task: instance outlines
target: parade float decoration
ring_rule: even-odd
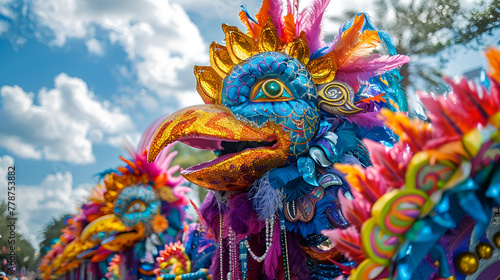
[[[212,240],[207,237],[199,223],[194,223],[187,226],[182,240],[175,243],[166,244],[164,250],[162,250],[157,258],[159,268],[155,269],[155,273],[157,276],[156,280],[195,280],[199,279],[203,280],[212,279],[208,267],[210,266],[212,254],[215,250]]]
[[[101,181],[93,190],[89,198],[79,209],[79,214],[73,216],[67,221],[68,226],[62,230],[63,234],[44,257],[39,268],[43,279],[57,279],[67,277],[74,279],[155,279],[154,269],[158,267],[156,258],[165,245],[180,240],[185,230],[186,210],[189,200],[185,193],[191,189],[180,185],[185,181],[182,177],[173,176],[179,167],[169,165],[177,152],[171,152],[169,147],[161,153],[155,162],[149,164],[146,159],[148,145],[157,123],[151,126],[145,133],[137,151],[126,145],[131,160],[120,157],[127,165],[100,173]]]
[[[451,87],[451,93],[435,97],[421,94],[420,98],[427,109],[430,122],[411,120],[404,114],[383,110],[380,118],[400,137],[391,149],[366,139],[365,143],[371,156],[373,165],[365,168],[358,165],[335,164],[335,168],[345,174],[354,198],[348,199],[339,194],[343,214],[351,226],[343,229],[324,230],[324,234],[330,237],[335,247],[356,263],[356,268],[351,270],[349,279],[395,279],[400,280],[441,279],[497,279],[500,275],[500,214],[492,209],[500,207],[500,51],[491,49],[487,53],[492,69],[490,79],[479,85],[463,78],[459,81],[447,80]]]
[[[178,141],[196,148],[215,151],[217,159],[188,168],[181,173],[187,180],[211,190],[199,209],[205,227],[217,240],[218,248],[214,254],[211,270],[214,279],[332,279],[354,264],[335,249],[321,231],[327,229],[345,228],[349,226],[342,214],[339,195],[352,196],[349,188],[333,165],[338,162],[371,165],[369,156],[362,139],[392,144],[395,136],[375,117],[382,108],[397,111],[407,111],[406,100],[399,83],[401,77],[396,69],[409,61],[408,57],[397,54],[389,36],[375,28],[366,14],[361,13],[341,27],[333,42],[325,43],[322,36],[321,19],[329,1],[313,1],[309,7],[299,11],[298,1],[265,0],[254,20],[245,9],[239,15],[247,30],[246,34],[234,26],[222,25],[226,46],[213,42],[210,47],[210,66],[195,66],[194,70],[197,81],[197,89],[205,104],[186,108],[176,112],[166,118],[156,131],[148,155],[149,162],[153,162],[165,146]]]

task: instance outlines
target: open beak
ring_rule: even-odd
[[[94,246],[100,244],[103,249],[111,251],[119,251],[134,245],[136,241],[142,239],[144,236],[144,225],[141,223],[131,228],[127,228],[120,220],[120,219],[113,214],[109,214],[99,218],[90,223],[82,232],[80,239],[84,247],[82,252],[84,253],[88,252],[85,257],[89,257],[99,252],[98,250],[93,250]]]
[[[284,165],[288,157],[288,150],[290,143],[288,137],[279,125],[269,122],[260,127],[238,120],[229,109],[221,105],[208,104],[189,107],[176,112],[166,118],[156,131],[151,144],[148,156],[148,161],[153,162],[164,147],[173,142],[179,141],[192,147],[207,150],[214,150],[218,158],[189,168],[183,171],[182,175],[188,180],[200,186],[214,190],[228,191],[243,190],[249,186],[258,178],[271,169]]]
[[[145,232],[145,228],[144,224],[140,223],[135,226],[124,232],[120,232],[105,239],[101,243],[103,248],[110,251],[120,251],[131,247],[136,244],[138,240],[143,240]]]

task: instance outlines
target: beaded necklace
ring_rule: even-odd
[[[265,228],[266,226],[266,249],[263,255],[261,256],[257,256],[251,249],[248,240],[249,239],[245,239],[245,245],[253,259],[260,263],[264,260],[269,250],[272,245],[272,241],[274,232],[274,228],[275,218],[273,215],[270,219],[266,219],[265,224],[266,222]]]

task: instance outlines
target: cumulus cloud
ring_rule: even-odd
[[[90,38],[92,39],[87,40],[86,45],[88,52],[95,55],[102,55],[104,52],[103,48],[100,42],[94,38]]]
[[[240,20],[238,14],[241,10],[241,5],[247,5],[248,10],[252,15],[252,12],[260,7],[260,1],[236,0],[172,0],[172,2],[181,4],[185,9],[198,15],[202,17],[209,18],[217,19],[223,22],[236,22]]]
[[[97,30],[103,31],[109,41],[121,45],[132,63],[139,83],[151,90],[158,92],[163,88],[168,87],[179,86],[183,78],[178,72],[187,68],[191,69],[194,64],[208,64],[208,48],[204,42],[197,27],[193,24],[183,8],[178,4],[163,0],[118,0],[106,1],[94,0],[88,1],[66,0],[33,0],[31,8],[36,17],[38,24],[51,30],[54,37],[51,44],[58,46],[63,46],[68,38],[75,38],[87,40],[88,51],[95,53],[100,51],[94,36]]]
[[[54,161],[64,161],[79,164],[91,163],[95,160],[91,143],[98,137],[112,137],[133,129],[133,124],[130,117],[116,108],[112,108],[107,100],[101,101],[97,99],[84,81],[61,73],[55,79],[55,87],[49,90],[42,88],[37,95],[26,92],[19,86],[3,86],[0,90],[1,103],[0,112],[0,117],[6,121],[0,123],[0,146],[4,147],[14,154],[25,158],[42,159]]]
[[[189,106],[203,104],[203,101],[197,91],[193,90],[194,91],[184,91],[179,93],[181,97],[182,95],[181,102],[181,107],[187,107]]]
[[[76,207],[86,197],[90,194],[91,185],[82,184],[75,188],[72,187],[73,183],[72,173],[68,172],[61,173],[59,172],[55,174],[49,174],[37,185],[16,185],[16,198],[15,202],[16,208],[16,213],[18,218],[17,225],[23,235],[32,241],[35,246],[39,243],[37,237],[41,230],[54,218],[58,218],[62,215],[67,214],[73,214],[77,211]],[[8,167],[14,165],[14,161],[12,157],[8,156],[0,157],[0,188],[3,193],[7,193],[6,187],[7,183],[6,178]]]

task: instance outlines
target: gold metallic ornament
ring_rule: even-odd
[[[333,51],[325,56],[309,61],[309,50],[305,34],[302,30],[300,35],[291,42],[285,44],[278,35],[271,19],[268,18],[265,26],[261,28],[258,40],[248,35],[241,31],[236,27],[223,24],[222,28],[225,34],[226,46],[221,45],[214,42],[210,45],[210,66],[195,66],[194,71],[197,81],[197,90],[203,100],[207,104],[220,104],[222,84],[223,79],[228,75],[234,66],[242,61],[251,57],[256,54],[273,51],[285,53],[301,62],[311,72],[313,79],[316,83],[326,83],[332,81],[335,75],[337,69],[335,55]]]
[[[304,65],[307,65],[309,61],[309,50],[306,38],[305,33],[306,32],[302,31],[299,36],[290,43],[286,45],[285,50],[286,53],[290,56],[295,58],[299,61]]]
[[[264,27],[262,28],[260,36],[258,42],[258,48],[259,52],[264,52],[275,51],[279,50],[281,46],[281,42],[279,37],[273,24],[270,17],[269,17]]]
[[[134,245],[140,240],[144,239],[145,230],[145,226],[143,223],[139,223],[128,231],[122,232],[118,235],[112,240],[102,245],[104,249],[117,252],[130,248]]]
[[[160,199],[169,203],[173,203],[177,201],[178,199],[173,193],[173,192],[172,188],[168,186],[164,186],[158,190],[158,192]]]
[[[336,60],[334,51],[331,52],[321,57],[310,60],[306,67],[311,74],[312,77],[315,84],[325,84],[331,82],[335,77],[336,72],[337,68]]]
[[[494,249],[493,246],[485,242],[479,242],[476,246],[476,254],[482,259],[487,259],[491,258]]]
[[[82,231],[80,238],[82,242],[89,242],[97,240],[99,242],[101,238],[99,239],[95,237],[99,232],[103,232],[108,233],[112,231],[119,232],[125,231],[126,227],[122,223],[114,214],[108,214],[110,215],[105,215],[95,220],[86,226]]]
[[[493,241],[495,246],[500,249],[500,231],[496,233],[495,233],[493,237]]]
[[[220,104],[220,93],[222,86],[222,79],[216,71],[212,67],[208,66],[195,66],[194,71],[197,81],[197,90],[203,100],[207,104]]]
[[[318,100],[318,107],[332,114],[337,115],[342,115],[344,116],[356,114],[362,111],[362,109],[357,107],[353,104],[353,100],[354,94],[351,89],[347,84],[340,82],[331,82],[327,84],[319,86],[317,92],[319,97]]]
[[[225,46],[215,43],[217,42],[213,42],[210,46],[210,63],[212,68],[223,78],[227,75],[234,65]]]
[[[279,125],[269,122],[258,128],[252,126],[237,119],[227,107],[212,104],[206,105],[192,106],[178,111],[167,117],[157,130],[153,138],[147,161],[152,162],[166,145],[175,141],[179,141],[196,148],[212,150],[217,149],[222,149],[221,145],[222,141],[231,142],[262,141],[273,142],[272,146],[245,149],[239,152],[224,155],[210,162],[206,162],[189,168],[183,171],[182,175],[188,180],[207,189],[228,191],[245,189],[269,170],[283,165],[288,157],[290,141]]]
[[[479,266],[479,260],[476,255],[470,252],[467,251],[465,252],[460,253],[455,257],[454,262],[455,266],[458,272],[459,272],[465,275],[470,275],[476,272]]]
[[[226,36],[226,47],[229,55],[233,63],[237,64],[243,60],[251,57],[255,53],[256,47],[256,43],[254,39],[241,31],[237,27],[224,24],[222,26],[224,32]]]
[[[139,182],[139,178],[133,174],[130,173],[122,175],[119,175],[115,173],[111,173],[104,179],[104,183],[106,190],[103,195],[105,200],[105,206],[101,207],[101,211],[105,214],[112,214],[114,207],[114,202],[116,198],[123,188],[128,186],[137,184]]]

